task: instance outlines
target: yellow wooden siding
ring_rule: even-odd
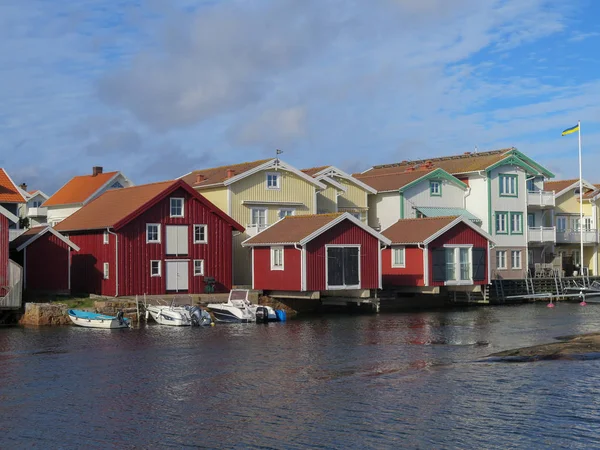
[[[244,226],[251,222],[251,207],[257,207],[268,209],[267,218],[268,224],[274,223],[278,218],[279,210],[283,208],[291,208],[295,210],[295,214],[313,214],[315,210],[315,186],[311,183],[290,172],[280,169],[281,179],[281,189],[266,189],[266,173],[275,171],[271,170],[262,171],[247,177],[231,185],[231,217]],[[287,206],[274,204],[266,205],[244,205],[242,201],[290,202],[300,203],[300,206]]]
[[[570,191],[564,194],[557,199],[556,198],[555,214],[567,213],[570,214],[578,214],[580,211],[579,194],[575,195],[571,189]],[[584,199],[583,208],[583,212],[585,216],[592,216],[592,206],[589,201]]]
[[[366,191],[361,187],[345,179],[335,177],[335,181],[336,181],[343,185],[348,191],[342,193],[338,198],[338,208],[368,208]]]
[[[216,206],[226,213],[228,213],[227,191],[227,187],[222,187],[207,189],[203,189],[197,190],[199,193]]]
[[[323,191],[317,192],[317,213],[332,213],[337,212],[337,188],[336,188],[326,183],[327,189]]]

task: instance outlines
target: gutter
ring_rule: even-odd
[[[118,297],[119,293],[119,275],[118,266],[119,268],[118,259],[118,235],[115,233],[111,231],[109,227],[106,228],[107,233],[111,234],[115,236],[115,297]]]

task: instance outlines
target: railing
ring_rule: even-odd
[[[529,206],[548,207],[555,207],[555,200],[554,191],[539,191],[531,192],[531,191],[527,193],[528,204]]]
[[[20,308],[22,303],[22,267],[12,261],[9,261],[9,286],[2,288],[2,297],[0,297],[0,307],[5,308]]]
[[[560,230],[556,232],[556,243],[581,243],[581,234],[579,230]],[[598,239],[597,230],[593,229],[588,230],[583,230],[583,243],[597,243]]]
[[[28,217],[34,217],[47,216],[47,211],[49,210],[45,207],[32,207],[28,209],[27,214]]]
[[[14,240],[26,231],[25,229],[9,229],[9,242]]]
[[[257,234],[265,229],[270,225],[268,224],[247,224],[246,227],[246,232],[249,236],[253,236]]]
[[[557,238],[556,231],[556,227],[528,227],[528,242],[556,242]]]

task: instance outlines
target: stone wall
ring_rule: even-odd
[[[59,303],[25,303],[25,311],[19,322],[20,325],[33,325],[37,326],[54,325],[67,325],[72,323],[67,314],[68,309],[67,305]]]

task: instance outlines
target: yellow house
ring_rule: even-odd
[[[317,214],[318,193],[327,190],[329,186],[322,183],[316,178],[312,177],[277,158],[249,162],[193,171],[181,177],[196,190],[246,228],[245,232],[233,237],[233,273],[235,285],[252,285],[250,249],[241,247],[242,242],[272,224],[288,215]]]
[[[366,224],[368,220],[368,194],[377,194],[377,191],[371,187],[349,174],[334,166],[322,166],[301,170],[306,174],[311,176],[326,186],[326,189],[317,193],[317,213],[324,213],[348,212]]]
[[[583,265],[588,268],[590,275],[597,275],[599,271],[598,258],[598,203],[600,196],[600,190],[593,184],[583,180],[583,222],[581,222],[580,209],[579,179],[549,181],[544,184],[544,190],[555,191],[555,206],[553,212],[553,224],[556,228],[556,244],[554,254],[562,257],[564,268],[569,276],[573,270],[577,270],[581,259],[581,243],[583,238]]]

